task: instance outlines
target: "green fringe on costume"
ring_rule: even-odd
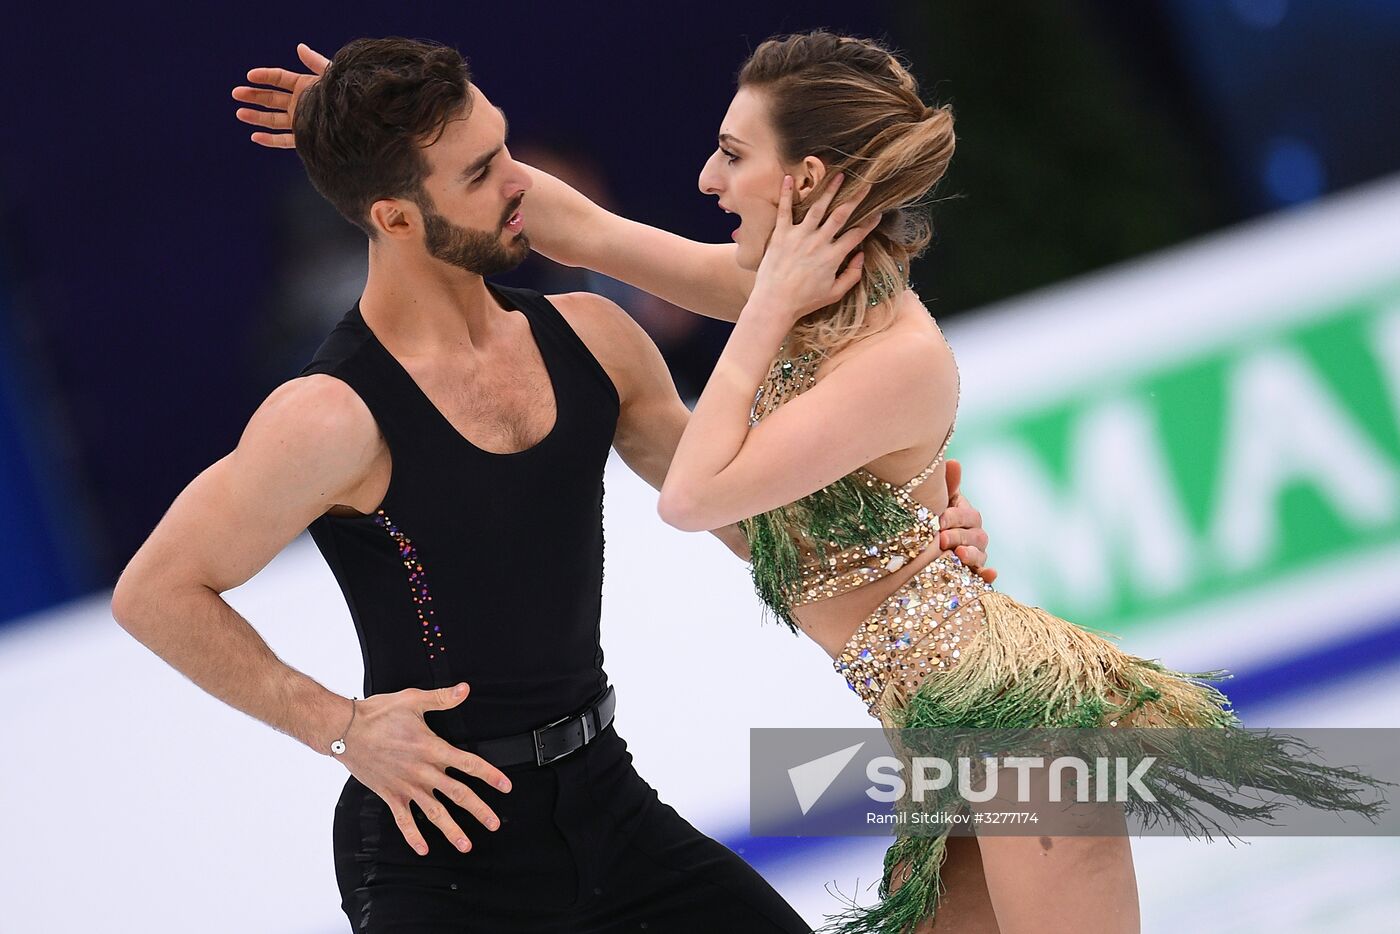
[[[1122,804],[1126,813],[1142,815],[1146,826],[1168,822],[1210,839],[1209,825],[1229,837],[1219,823],[1200,814],[1192,804],[1202,802],[1233,818],[1267,819],[1288,800],[1247,804],[1218,794],[1208,787],[1265,791],[1323,810],[1355,812],[1371,819],[1386,809],[1385,802],[1360,802],[1357,794],[1394,783],[1375,780],[1353,769],[1326,766],[1301,758],[1317,751],[1289,736],[1245,730],[1223,693],[1195,679],[1216,681],[1231,677],[1225,670],[1185,674],[1124,652],[1104,637],[995,591],[981,595],[987,625],[962,647],[961,664],[925,678],[912,697],[902,697],[895,682],[887,690],[882,704],[886,729],[1027,730],[1051,727],[1097,728],[1116,720],[1124,727],[1153,727],[1152,750],[1168,767],[1150,770],[1142,781],[1158,800],[1150,803],[1133,796]],[[848,934],[904,934],[934,914],[941,894],[939,876],[948,837],[947,828],[933,834],[899,836],[886,852],[879,904],[866,908],[855,906],[829,919],[821,930]],[[1120,754],[1142,750],[1143,730],[1132,736],[1102,729],[1093,736],[1111,756],[1121,736]],[[947,795],[937,800],[902,804],[900,808],[951,809]],[[905,756],[909,750],[894,732],[891,743]],[[894,871],[903,864],[903,883],[894,889]]]
[[[855,472],[791,504],[741,521],[739,525],[748,540],[751,553],[751,576],[765,608],[765,619],[770,612],[795,633],[801,632],[791,615],[791,598],[800,585],[803,550],[821,555],[824,547],[845,548],[890,538],[909,530],[917,521],[894,493],[881,486],[868,486]]]

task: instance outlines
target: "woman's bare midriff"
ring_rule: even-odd
[[[795,607],[791,613],[803,631],[834,658],[841,652],[857,629],[886,599],[942,553],[938,543],[934,542],[909,563],[895,572],[851,591]],[[912,495],[936,516],[947,507],[946,467],[941,465],[925,481],[913,490]],[[884,480],[889,476],[906,477],[919,470],[917,466],[903,470],[881,467],[883,461],[893,461],[895,454],[873,462],[867,469]],[[899,460],[909,460],[902,452]],[[933,452],[926,452],[929,459]]]

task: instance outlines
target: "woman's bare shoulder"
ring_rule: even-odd
[[[893,376],[911,378],[921,384],[927,382],[930,389],[940,387],[950,375],[956,379],[956,364],[949,345],[941,329],[921,299],[911,290],[906,290],[900,298],[893,323],[882,330],[849,344],[824,362],[819,378],[829,375],[841,366],[860,361],[860,369],[871,368],[889,371]]]

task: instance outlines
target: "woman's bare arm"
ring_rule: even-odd
[[[731,321],[736,320],[753,287],[754,274],[737,266],[734,244],[703,244],[620,216],[602,208],[564,182],[528,165],[534,185],[525,202],[527,231],[534,249],[563,265],[588,268],[627,283],[700,315]],[[309,74],[266,66],[248,71],[248,81],[269,87],[239,86],[233,90],[233,99],[252,106],[237,109],[236,118],[261,129],[250,136],[255,143],[271,148],[294,148],[293,117],[299,96],[317,80],[330,60],[303,43],[296,50]]]
[[[729,321],[736,321],[753,287],[754,273],[740,268],[735,260],[736,244],[705,244],[619,216],[601,207],[558,178],[528,165],[534,184],[525,201],[526,224],[533,248],[560,264],[591,269],[634,286],[697,314]]]

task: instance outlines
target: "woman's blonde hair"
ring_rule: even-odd
[[[817,31],[768,39],[755,50],[738,72],[738,86],[762,92],[784,161],[794,164],[809,155],[821,159],[828,169],[821,184],[794,208],[794,219],[799,221],[838,172],[847,176],[831,207],[842,204],[860,180],[873,186],[847,222],[848,229],[875,214],[884,214],[882,222],[864,242],[864,272],[860,283],[836,303],[804,317],[793,328],[789,341],[790,354],[811,350],[826,356],[857,339],[893,324],[893,300],[903,291],[911,262],[925,250],[933,233],[921,200],[944,175],[954,152],[955,139],[951,106],[926,106],[910,70],[888,49],[876,41]]]

